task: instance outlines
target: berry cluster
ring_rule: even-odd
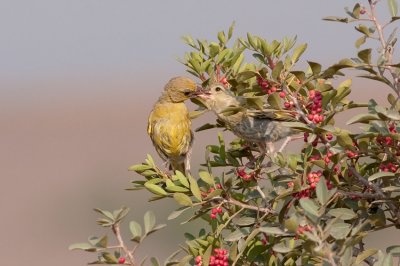
[[[395,164],[391,163],[393,162],[390,162],[386,163],[382,163],[379,167],[380,170],[384,172],[390,172],[394,173],[399,169],[399,165]]]
[[[395,146],[397,147],[399,143],[398,142],[398,141],[394,139],[390,136],[378,136],[377,139],[377,143],[384,146]],[[388,129],[390,133],[395,134],[397,133],[396,124],[393,122],[389,124]]]
[[[246,172],[245,168],[240,168],[242,169],[237,169],[237,173],[238,177],[242,178],[244,181],[248,181],[254,178],[254,172],[249,172],[251,173]]]
[[[318,145],[319,141],[319,139],[322,139],[324,143],[325,141],[322,136],[318,135],[317,136],[311,143],[313,147],[316,147]],[[327,133],[325,136],[325,137],[327,141],[331,141],[333,138],[333,137],[332,133]],[[306,132],[304,134],[304,142],[306,142],[306,144],[309,140],[309,134],[310,133]]]
[[[215,191],[215,189],[214,187],[212,187],[206,192],[202,191],[201,194],[202,197],[205,198],[209,195],[207,194],[209,194]],[[219,183],[215,185],[216,188],[216,189],[220,189],[222,188],[221,183],[220,185]]]
[[[293,193],[293,197],[300,199],[301,198],[307,198],[311,197],[316,188],[317,184],[319,181],[322,175],[323,174],[321,170],[317,171],[311,172],[307,175],[307,183],[309,186],[309,188]],[[326,179],[326,183],[327,187],[329,190],[333,188],[333,184],[331,183],[329,179]],[[294,182],[288,182],[288,187],[292,187],[294,186]]]
[[[217,215],[218,214],[222,214],[222,208],[220,207],[216,208],[212,208],[211,210],[211,214],[210,215],[211,219],[216,219]]]
[[[225,87],[227,87],[228,83],[227,78],[224,76],[222,76],[219,81],[221,83],[223,83],[221,84]]]
[[[267,94],[271,94],[277,91],[278,90],[276,86],[271,85],[269,82],[260,76],[258,76],[257,79],[257,84],[261,87],[262,91],[266,93]]]
[[[299,226],[297,229],[296,234],[297,236],[301,235],[305,232],[309,232],[313,230],[313,227],[309,225],[304,225],[306,226]]]
[[[294,102],[292,101],[286,101],[284,102],[284,106],[286,109],[290,109],[294,107]]]
[[[323,159],[326,165],[327,165],[331,162],[331,158],[333,155],[333,153],[329,151],[328,151],[326,155]]]
[[[321,114],[323,110],[322,109],[322,95],[320,91],[310,90],[309,93],[309,98],[311,101],[307,106],[309,113],[307,117],[309,120],[317,124],[323,121],[325,117]]]
[[[356,152],[354,152],[350,150],[347,150],[345,151],[347,156],[350,158],[354,158],[358,156],[358,153]]]
[[[214,253],[215,254],[210,257],[209,265],[212,266],[229,266],[228,258],[227,254],[229,253],[226,251],[228,250],[215,248],[213,251]],[[195,259],[196,266],[202,266],[203,264],[203,259],[201,256],[197,256]]]

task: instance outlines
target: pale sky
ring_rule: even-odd
[[[175,60],[175,56],[181,56],[186,47],[180,40],[181,36],[187,34],[202,38],[215,38],[217,32],[228,28],[232,21],[236,20],[236,36],[243,36],[249,31],[271,40],[275,38],[298,35],[299,42],[309,42],[309,60],[320,60],[327,63],[334,59],[334,55],[347,51],[354,38],[347,38],[352,27],[321,21],[322,17],[330,15],[343,15],[345,5],[351,6],[357,1],[339,0],[317,0],[247,1],[227,0],[209,1],[171,0],[167,1],[91,0],[38,0],[34,1],[2,0],[0,12],[0,80],[19,82],[45,78],[51,76],[70,75],[88,73],[104,73],[110,75],[117,72],[140,73],[159,71],[177,72],[183,70]]]

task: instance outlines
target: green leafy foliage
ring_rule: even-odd
[[[212,260],[217,258],[235,265],[388,265],[392,259],[400,256],[400,246],[388,247],[385,252],[372,248],[364,249],[364,238],[370,233],[391,227],[400,228],[400,99],[400,63],[393,61],[393,48],[396,43],[396,29],[387,36],[384,31],[397,20],[397,0],[387,0],[390,18],[384,25],[376,19],[376,7],[380,1],[364,1],[365,5],[357,3],[351,8],[346,8],[346,17],[328,17],[324,20],[356,24],[355,29],[360,36],[356,41],[357,50],[371,41],[379,40],[380,49],[366,48],[358,51],[355,58],[341,60],[325,69],[319,62],[309,61],[306,69],[299,68],[298,63],[303,57],[308,44],[296,44],[296,37],[270,41],[250,33],[236,39],[233,38],[234,23],[227,32],[219,31],[215,40],[201,40],[186,36],[182,40],[191,48],[180,61],[205,88],[218,81],[242,102],[243,106],[226,108],[224,115],[231,116],[243,111],[247,115],[261,115],[291,129],[305,141],[299,153],[287,153],[283,147],[277,152],[265,154],[253,143],[238,138],[228,143],[219,132],[214,144],[207,145],[204,159],[198,173],[167,172],[160,169],[149,154],[143,163],[131,166],[129,170],[136,172],[131,190],[145,189],[153,196],[148,201],[173,199],[179,207],[169,215],[168,220],[181,219],[184,212],[189,218],[181,223],[202,221],[203,226],[198,233],[185,233],[186,243],[166,261],[165,265],[213,265]],[[350,100],[352,79],[342,79],[347,69],[355,70],[359,76],[382,83],[393,91],[387,96],[388,104],[379,104],[372,99],[367,103],[358,103]],[[90,238],[89,243],[74,244],[70,248],[100,253],[98,263],[116,263],[121,255],[106,252],[108,238]],[[129,224],[132,241],[138,244],[148,235],[163,227],[155,223],[154,213],[146,212],[143,227],[133,220]],[[102,226],[114,229],[126,215],[127,208],[112,212],[96,209],[102,216],[97,222]],[[335,121],[339,113],[345,113],[352,108],[357,114],[347,120],[363,128],[355,131],[337,126]],[[214,123],[208,122],[196,131],[220,128],[232,130],[230,126],[217,118]],[[192,101],[200,107],[193,117],[203,114],[207,103],[197,99]],[[152,265],[160,265],[156,259],[150,259]]]

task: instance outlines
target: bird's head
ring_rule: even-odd
[[[205,88],[198,88],[194,95],[194,96],[198,97],[203,100],[203,102],[207,107],[207,108],[217,112],[217,113],[223,109],[231,105],[236,105],[236,99],[234,95],[232,95],[230,91],[225,88],[223,84],[219,83],[214,83]]]
[[[177,78],[172,78],[166,85],[164,89],[165,92],[171,101],[176,103],[181,102],[183,102],[188,99],[192,97],[196,92],[198,88],[196,84],[192,79],[185,77],[175,77]]]

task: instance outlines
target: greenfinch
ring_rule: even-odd
[[[227,129],[231,131],[237,136],[248,142],[256,144],[262,154],[267,152],[267,147],[269,153],[273,153],[274,149],[273,143],[287,137],[285,146],[290,139],[290,137],[288,137],[296,132],[290,128],[283,125],[280,120],[285,120],[290,118],[278,118],[278,116],[270,111],[257,110],[246,107],[246,98],[244,97],[235,96],[231,91],[226,89],[221,83],[215,83],[206,88],[197,89],[196,96],[200,98],[206,107],[214,112]]]
[[[193,80],[185,77],[177,77],[171,79],[165,86],[162,94],[154,106],[148,118],[148,126],[147,131],[159,156],[166,162],[170,170],[177,171],[184,173],[190,170],[190,154],[193,141],[193,133],[191,130],[191,121],[189,116],[189,112],[184,102],[192,96],[196,92],[197,86]]]

